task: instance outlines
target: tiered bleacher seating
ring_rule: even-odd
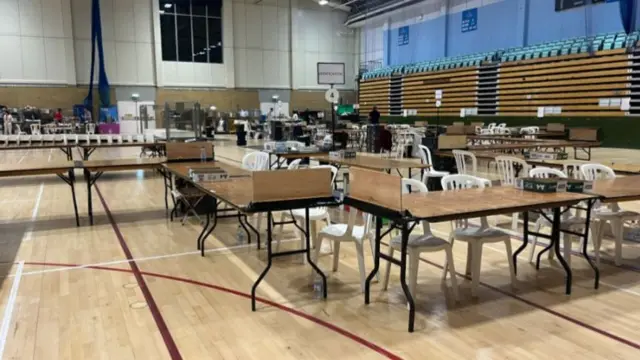
[[[530,46],[462,56],[378,69],[364,74],[360,83],[360,103],[363,110],[378,106],[382,114],[388,114],[389,108],[416,109],[419,115],[429,115],[458,116],[461,108],[477,108],[479,114],[521,116],[535,116],[539,107],[554,107],[559,113],[549,113],[544,116],[622,116],[626,114],[617,105],[602,106],[600,99],[618,99],[631,96],[631,83],[634,76],[631,70],[635,60],[628,55],[638,44],[639,34],[612,33],[593,36],[554,41]],[[445,94],[441,108],[436,112],[434,92],[440,88]],[[402,92],[390,91],[391,83],[401,84]]]

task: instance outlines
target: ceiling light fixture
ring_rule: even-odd
[[[164,8],[168,9],[172,7],[172,4],[170,3],[165,3],[164,6]]]
[[[318,3],[319,5],[323,6],[328,4],[328,0],[319,0]]]

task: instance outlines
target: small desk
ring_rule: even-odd
[[[85,161],[83,162],[78,162],[77,167],[83,168],[84,176],[87,185],[88,211],[90,225],[93,225],[92,198],[92,187],[104,172],[153,169],[162,169],[162,164],[167,160],[164,158],[154,158],[150,159],[146,158],[137,158],[135,159],[96,160]],[[165,185],[165,205],[168,209],[167,198],[167,190]],[[165,183],[166,185],[166,175],[165,177]]]
[[[365,304],[369,303],[371,281],[379,269],[380,257],[401,267],[401,284],[409,305],[409,331],[414,332],[415,304],[405,279],[406,270],[407,246],[411,229],[409,224],[419,220],[438,222],[517,212],[524,212],[524,232],[523,243],[513,254],[514,267],[516,268],[517,255],[527,246],[529,234],[549,238],[556,254],[566,272],[566,293],[570,295],[572,284],[572,272],[562,255],[559,248],[561,208],[575,205],[586,200],[589,205],[586,214],[588,223],[591,207],[598,195],[569,193],[551,193],[547,194],[523,191],[510,187],[491,187],[482,189],[467,189],[454,191],[402,194],[402,208],[391,209],[369,201],[364,201],[350,196],[346,197],[343,203],[376,216],[376,225],[374,259],[374,268],[367,278],[365,285]],[[382,217],[389,218],[402,228],[401,260],[396,260],[380,252],[380,241],[386,234],[381,234]],[[528,211],[553,208],[552,230],[551,235],[539,234],[528,231]],[[596,288],[599,277],[598,270],[586,253],[586,239],[583,248],[583,253],[596,273]],[[588,238],[589,226],[585,226],[585,234],[576,234]],[[399,190],[378,188],[379,192]]]
[[[0,168],[0,177],[30,176],[41,175],[55,174],[67,184],[70,186],[71,190],[76,222],[76,226],[80,226],[74,183],[75,183],[74,164],[72,161],[62,161],[53,163],[47,162],[40,164],[14,164]]]
[[[322,277],[324,295],[325,299],[327,295],[326,276],[311,259],[311,251],[309,217],[309,208],[320,206],[334,206],[339,204],[332,196],[312,197],[297,195],[295,190],[288,191],[289,186],[285,185],[286,195],[277,200],[263,201],[256,200],[255,176],[259,173],[267,173],[284,178],[294,177],[302,171],[328,172],[328,169],[295,170],[286,172],[268,171],[253,173],[232,165],[216,162],[204,164],[195,162],[180,162],[162,164],[167,172],[188,182],[207,195],[216,199],[214,208],[208,212],[206,223],[197,239],[197,246],[204,257],[204,241],[213,231],[217,224],[217,209],[219,203],[225,203],[238,210],[238,219],[250,240],[250,233],[247,226],[258,236],[258,244],[260,244],[259,233],[247,220],[247,214],[267,212],[267,265],[253,285],[251,293],[252,303],[252,310],[256,311],[255,294],[258,286],[271,268],[273,258],[298,254],[305,254],[309,263],[316,272]],[[306,245],[304,249],[285,251],[276,253],[272,253],[272,212],[298,209],[304,208],[306,212],[304,229],[296,224],[295,225],[305,236]],[[193,182],[189,176],[189,168],[208,167],[215,166],[222,168],[231,176],[227,181],[204,182]],[[326,194],[331,194],[329,178],[326,178],[327,184]],[[298,181],[292,181],[302,187],[307,185]],[[269,182],[278,187],[282,182]],[[262,188],[262,192],[270,190]]]
[[[392,169],[396,169],[399,175],[403,176],[400,171],[402,169],[408,169],[409,177],[411,177],[411,172],[413,168],[422,169],[430,168],[430,165],[420,163],[406,160],[391,159],[371,156],[356,156],[355,158],[337,159],[332,159],[328,156],[317,156],[313,159],[323,162],[337,164],[339,169],[342,166],[346,166],[378,171],[383,171],[390,173]]]
[[[564,141],[548,140],[549,141],[540,140],[536,142],[516,143],[488,145],[478,145],[468,146],[467,149],[471,151],[482,151],[509,150],[514,151],[541,148],[560,148],[573,147],[574,151],[574,159],[583,160],[589,161],[591,158],[591,149],[594,147],[600,147],[601,143],[593,141],[572,141],[568,140]],[[578,149],[581,149],[588,156],[585,158],[578,158]]]
[[[86,143],[78,145],[82,150],[84,161],[89,160],[90,155],[98,148],[108,148],[131,147],[136,147],[149,148],[155,153],[159,154],[159,156],[166,156],[166,148],[165,143],[161,142],[124,142],[122,143],[112,143],[88,144]]]

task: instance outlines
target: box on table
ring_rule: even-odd
[[[442,150],[443,149],[467,149],[467,135],[443,135],[438,136],[438,149]]]
[[[561,123],[548,123],[546,129],[547,132],[564,132],[565,130],[565,125]]]
[[[356,157],[356,151],[354,150],[340,150],[338,151],[333,151],[329,152],[329,158],[334,160],[351,159]]]
[[[228,180],[229,177],[226,171],[218,167],[212,167],[210,168],[199,168],[195,169],[189,168],[189,175],[193,182],[206,182],[221,181]]]
[[[528,177],[524,178],[520,178],[515,180],[515,187],[522,190],[544,193],[563,192],[570,192],[579,193],[588,192],[593,189],[593,182],[584,180],[574,179],[552,178],[533,178]]]
[[[465,126],[463,125],[450,125],[452,126],[447,126],[446,130],[446,134],[449,135],[464,135],[465,133]]]
[[[533,151],[529,151],[524,153],[525,159],[538,160],[564,160],[568,159],[568,153],[564,152],[543,152]]]

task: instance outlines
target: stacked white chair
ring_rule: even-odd
[[[454,299],[458,301],[458,288],[452,252],[452,247],[449,242],[433,235],[428,221],[421,221],[422,230],[422,234],[409,235],[407,250],[408,257],[409,287],[411,295],[415,298],[416,294],[418,268],[420,260],[420,253],[427,252],[445,251],[447,262],[447,266],[442,270],[444,271],[442,279],[444,285],[447,271],[451,277],[451,280]],[[427,193],[428,190],[425,184],[417,180],[404,178],[402,181],[402,193],[412,192]],[[391,238],[388,255],[393,256],[395,250],[401,251],[402,239],[402,234]],[[390,272],[390,262],[387,262],[382,286],[384,290],[387,290]]]
[[[317,221],[325,221],[327,225],[331,224],[329,212],[327,207],[315,207],[309,209],[309,220],[310,228],[309,230],[313,245],[315,244],[317,231],[316,224]],[[302,222],[304,225],[305,219],[305,209],[294,209],[289,212],[283,211],[281,214],[281,222],[291,219],[297,222]],[[333,185],[337,176],[338,170],[336,167],[329,165],[319,165],[312,168],[327,168],[331,170],[332,176],[331,184]],[[304,248],[305,238],[301,232],[301,243]],[[280,241],[280,236],[277,237],[276,249],[279,249]],[[279,230],[281,234],[283,230],[283,226],[281,223]],[[306,259],[303,255],[303,261]]]
[[[133,143],[133,136],[131,135],[127,135],[126,138],[126,142],[129,143]]]
[[[139,134],[141,135],[136,135],[135,141],[139,143],[144,143],[145,141],[144,135],[143,135]]]
[[[515,286],[516,280],[512,256],[512,250],[510,236],[498,229],[491,228],[488,224],[486,217],[481,217],[481,222],[480,226],[470,226],[468,219],[456,220],[452,225],[452,230],[450,234],[450,243],[453,246],[455,240],[467,242],[467,255],[466,274],[471,275],[472,281],[472,296],[477,296],[482,255],[482,249],[484,244],[491,243],[504,242],[506,248],[506,252],[512,286]],[[469,175],[459,174],[443,177],[442,182],[443,191],[454,191],[462,189],[477,188],[483,188],[492,185],[489,180]]]
[[[88,123],[87,126],[87,134],[91,135],[95,134],[95,129],[96,125],[93,123]]]
[[[41,125],[37,123],[30,125],[31,133],[33,135],[41,135]]]
[[[625,222],[640,220],[640,213],[621,209],[618,203],[611,203],[604,206],[600,206],[593,211],[593,218],[597,221],[594,228],[593,240],[596,262],[599,266],[600,260],[600,251],[606,223],[609,223],[615,240],[615,255],[614,259],[616,267],[622,265],[622,246]],[[604,165],[598,164],[586,164],[581,166],[581,171],[585,180],[612,179],[616,177],[615,172],[610,168]]]
[[[529,176],[535,178],[567,178],[566,173],[556,169],[545,167],[537,167],[529,171]],[[580,228],[584,228],[586,220],[578,216],[572,216],[570,212],[566,212],[562,215],[561,224],[561,228],[568,230],[579,230]],[[563,243],[564,258],[570,267],[571,261],[572,239],[571,235],[561,233],[561,240]],[[537,220],[534,227],[534,232],[540,232],[542,225],[550,226],[551,225],[545,216],[540,216]],[[533,262],[533,258],[537,244],[537,237],[534,236],[529,257],[529,262]],[[554,253],[552,248],[548,253],[549,259],[553,259]],[[551,218],[553,215],[550,211],[545,214]]]
[[[0,144],[2,144],[4,146],[8,146],[8,142],[9,136],[7,135],[0,135]]]
[[[115,138],[116,138],[116,142],[119,144],[122,144],[123,142],[123,137],[120,135],[116,135]]]
[[[519,158],[508,156],[497,156],[495,160],[497,167],[498,173],[500,176],[501,186],[514,186],[516,178],[516,166],[519,166],[521,170],[519,171],[523,174],[527,174],[529,166],[526,161]],[[518,220],[519,213],[512,213],[512,230],[517,230]]]
[[[27,143],[25,144],[31,145],[31,140],[32,140],[31,136],[23,133],[19,135],[18,136],[19,142],[23,144]]]

